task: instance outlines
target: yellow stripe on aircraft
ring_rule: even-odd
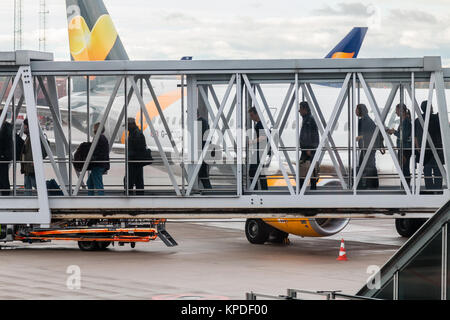
[[[355,53],[355,52],[348,53],[344,52],[336,52],[332,55],[332,59],[346,59],[353,58]]]

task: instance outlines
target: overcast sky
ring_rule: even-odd
[[[370,1],[342,0],[335,1],[327,0],[278,0],[274,1],[238,0],[217,1],[207,0],[104,0],[131,59],[178,59],[182,56],[191,55],[196,59],[267,58],[323,58],[353,26],[368,26],[369,30],[360,53],[360,57],[400,57],[434,55],[442,55],[445,65],[450,66],[450,0],[374,0]],[[47,51],[53,51],[57,60],[69,60],[65,0],[46,0],[49,12],[47,19]],[[24,49],[39,49],[39,0],[24,0]],[[13,50],[14,0],[1,0],[0,21],[0,51]]]

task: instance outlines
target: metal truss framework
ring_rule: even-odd
[[[386,209],[389,214],[397,212],[432,212],[450,197],[450,133],[444,80],[450,77],[450,71],[441,68],[440,58],[434,57],[411,59],[303,60],[191,61],[88,62],[76,63],[32,60],[19,61],[16,55],[16,60],[0,64],[0,76],[7,77],[7,84],[12,83],[8,95],[6,84],[0,91],[1,102],[6,95],[4,110],[0,117],[0,127],[5,120],[10,106],[15,120],[23,107],[27,112],[37,185],[37,198],[16,197],[16,180],[12,197],[0,198],[0,223],[27,223],[50,224],[52,214],[71,214],[78,209],[82,212],[115,211],[121,217],[135,211],[152,216],[173,214],[192,217],[195,210],[205,212],[197,216],[220,216],[221,210],[230,216],[265,216],[269,217],[306,216],[305,210],[337,217],[328,211],[333,207],[343,215],[346,210],[368,216]],[[113,202],[109,197],[82,197],[79,193],[101,133],[107,122],[121,85],[124,89],[124,102],[109,140],[115,141],[128,111],[130,100],[134,97],[153,137],[156,147],[173,188],[173,195],[130,197],[127,189],[124,195],[115,197]],[[92,76],[116,76],[116,81],[101,119],[86,160],[74,184],[70,172],[73,156],[70,143],[63,130],[56,86],[55,76]],[[413,118],[418,117],[423,133],[417,173],[414,169],[411,187],[402,171],[392,140],[385,130],[385,123],[399,89],[405,89],[414,105]],[[351,168],[346,168],[332,135],[346,102],[353,113],[356,109],[356,95],[361,88],[375,117],[376,127],[360,167],[356,165],[357,148],[354,142],[349,150],[353,154]],[[268,142],[262,151],[261,159],[272,158],[277,161],[280,173],[286,187],[276,192],[256,192],[255,187],[263,169],[264,160],[258,164],[255,176],[249,185],[245,186],[247,149],[245,133],[245,123],[248,106],[254,106],[260,116]],[[198,195],[198,175],[213,140],[216,131],[226,134],[231,142],[229,147],[224,146],[225,154],[234,158],[232,168],[235,179],[235,193],[216,196],[213,191],[207,196]],[[298,134],[301,126],[297,110],[301,95],[309,103],[321,137],[318,147],[305,176],[300,176],[299,141],[295,142],[295,161],[288,151],[282,135],[294,107],[295,115],[295,129]],[[403,189],[388,193],[362,193],[357,189],[378,134],[382,135]],[[187,111],[183,129],[187,134],[187,153],[176,143],[152,83],[153,75],[178,76],[181,87],[182,110]],[[424,195],[420,192],[427,141],[442,174],[445,186],[441,195]],[[340,187],[336,192],[316,193],[309,190],[309,182],[316,166],[320,165],[327,153],[330,158]],[[173,151],[172,160],[181,167],[182,177],[180,185],[145,104],[143,83],[153,100]],[[38,89],[42,91],[52,116],[55,136],[55,154],[39,126],[36,99]],[[324,113],[311,84],[333,83],[340,88],[329,119],[325,118]],[[439,112],[445,162],[440,160],[437,149],[428,133],[434,95]],[[212,122],[205,145],[197,157],[198,144],[194,135],[197,111],[203,105]],[[271,111],[264,90],[264,84],[285,83],[287,90],[276,116]],[[57,181],[64,196],[56,198],[48,196],[41,149],[41,142],[47,154]],[[415,95],[415,85],[418,81],[429,82],[427,113],[423,119]],[[393,86],[382,110],[369,83],[377,81],[389,82]],[[217,94],[216,85],[227,86],[221,100]],[[16,105],[13,100],[17,88],[21,89],[22,95]],[[351,131],[354,137],[357,127],[353,118]],[[233,130],[230,121],[234,114],[236,121]],[[70,98],[69,94],[69,126],[70,122]],[[18,158],[13,160],[14,169]],[[184,100],[184,89],[188,95]],[[300,185],[300,179],[307,181]]]

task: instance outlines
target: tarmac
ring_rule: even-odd
[[[105,252],[81,252],[75,242],[58,242],[32,245],[17,243],[2,245],[0,252],[0,299],[245,299],[245,293],[250,291],[272,295],[285,294],[288,288],[311,290],[341,290],[345,293],[354,294],[365,284],[368,277],[367,268],[373,265],[381,267],[406,239],[399,237],[395,230],[393,219],[353,220],[347,228],[339,234],[329,238],[303,238],[290,235],[291,245],[278,245],[274,244],[254,245],[248,243],[243,232],[244,220],[198,221],[168,221],[167,229],[179,243],[178,247],[168,248],[159,239],[150,243],[139,244],[133,249],[129,247],[111,247]],[[337,261],[341,237],[345,239],[348,261]]]

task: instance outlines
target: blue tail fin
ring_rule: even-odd
[[[331,50],[325,58],[357,58],[360,49],[365,36],[368,29],[367,27],[356,27],[351,30],[343,40],[337,44],[335,48]]]

